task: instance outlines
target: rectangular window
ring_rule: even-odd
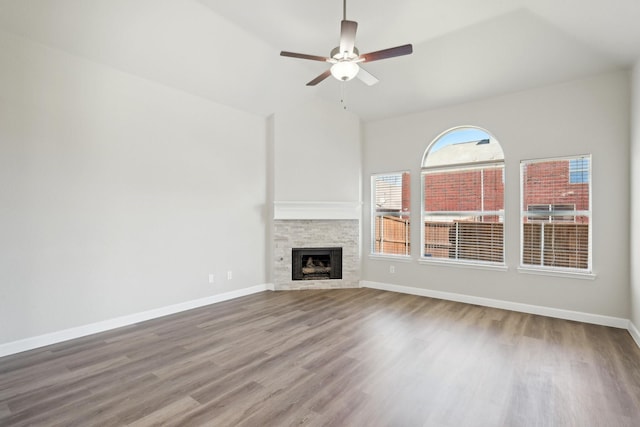
[[[589,178],[590,174],[590,159],[586,157],[580,157],[582,158],[569,159],[569,182],[572,184],[577,184],[588,183]]]
[[[521,161],[521,263],[522,267],[550,270],[572,270],[591,273],[591,156],[577,156],[564,158]]]
[[[376,254],[410,256],[410,174],[406,171],[405,172],[372,175],[372,242],[371,253]]]
[[[504,163],[500,161],[495,163],[490,162],[478,164],[449,166],[424,169],[422,175],[424,210],[423,214],[424,224],[424,240],[423,257],[429,259],[437,259],[475,263],[504,264]]]

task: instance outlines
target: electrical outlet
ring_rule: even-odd
[[[396,273],[395,272],[395,266],[391,265],[389,268],[389,272],[392,274]]]
[[[230,269],[227,273],[227,278],[228,280],[232,280],[232,272]]]
[[[209,279],[209,283],[212,284],[215,282],[215,278],[213,273],[210,273],[208,277]]]

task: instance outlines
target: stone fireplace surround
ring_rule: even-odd
[[[275,202],[274,207],[273,240],[273,282],[275,290],[329,289],[334,288],[359,288],[360,274],[360,203],[326,202]],[[292,248],[315,248],[318,247],[342,247],[342,279],[308,280],[292,281]]]

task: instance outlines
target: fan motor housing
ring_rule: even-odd
[[[345,57],[343,52],[340,51],[340,47],[338,46],[331,50],[330,57],[339,60],[352,60],[358,57],[359,55],[359,51],[355,46],[353,49],[353,53]]]

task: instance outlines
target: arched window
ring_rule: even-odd
[[[422,166],[423,205],[422,214],[422,259],[456,263],[492,265],[504,265],[504,153],[498,141],[485,130],[474,127],[458,127],[443,133],[430,144],[423,157]]]

